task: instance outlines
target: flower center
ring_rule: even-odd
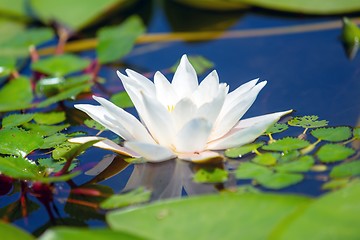
[[[175,106],[173,105],[167,105],[167,109],[170,113],[171,112],[175,109]]]

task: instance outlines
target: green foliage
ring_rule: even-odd
[[[360,140],[360,127],[357,127],[353,129],[353,134],[354,138]]]
[[[85,118],[84,123],[87,127],[92,128],[97,130],[102,131],[106,130],[106,128],[94,120],[92,119],[86,119]]]
[[[8,223],[0,221],[0,230],[2,238],[2,239],[7,240],[15,239],[30,240],[35,240],[35,239],[32,235],[27,233],[19,228],[12,225]]]
[[[50,125],[57,124],[62,122],[65,121],[66,117],[65,112],[50,112],[46,113],[36,113],[34,116],[34,121],[39,124],[43,124]]]
[[[276,133],[280,133],[288,129],[290,127],[287,124],[283,123],[276,123],[273,125],[265,131],[263,135],[267,135]]]
[[[145,27],[141,20],[138,16],[132,16],[125,21],[121,24],[117,26],[108,27],[104,27],[99,30],[97,34],[99,43],[96,48],[96,52],[100,63],[103,64],[115,61],[120,59],[131,51],[135,43],[135,39],[145,32]]]
[[[273,173],[272,170],[268,169],[267,167],[256,164],[254,163],[246,162],[240,164],[235,173],[236,178],[239,179],[257,179],[261,177],[261,176],[270,175]]]
[[[360,162],[358,159],[357,161],[347,162],[349,163],[344,163],[340,165],[336,166],[331,170],[330,175],[331,178],[338,178],[351,177],[355,176],[360,175]]]
[[[275,173],[267,175],[263,175],[257,178],[258,183],[267,188],[272,189],[281,189],[295,184],[300,182],[304,179],[303,174],[278,172],[279,173]]]
[[[214,67],[214,63],[202,56],[188,56],[188,59],[190,63],[191,63],[195,70],[198,75],[202,75],[203,74],[210,69]],[[177,61],[170,69],[171,72],[175,72],[180,62],[181,61]]]
[[[345,127],[337,127],[319,128],[311,131],[311,134],[315,137],[321,140],[324,140],[334,142],[339,142],[344,141],[348,139],[352,136],[351,128],[343,126]]]
[[[209,10],[223,11],[230,10],[232,11],[238,9],[244,9],[250,7],[247,5],[240,2],[242,1],[232,1],[212,0],[199,0],[195,1],[191,0],[175,0],[176,2],[200,9]]]
[[[262,149],[266,150],[275,151],[289,152],[290,151],[304,148],[310,145],[310,144],[308,141],[297,138],[287,137],[284,138],[279,140],[278,140],[262,147]]]
[[[51,158],[42,158],[38,160],[37,159],[37,163],[48,171],[51,172],[57,172],[61,170],[66,162],[67,161],[61,160],[55,160]],[[69,169],[69,171],[70,171],[76,167],[77,165],[76,161],[73,161]]]
[[[348,54],[348,55],[351,59],[355,57],[357,53],[360,43],[360,28],[348,18],[344,17],[343,20],[343,24],[342,33],[341,37]]]
[[[26,0],[15,0],[11,2],[11,4],[6,0],[0,0],[0,11],[2,14],[14,17],[27,18],[26,7]]]
[[[23,76],[12,80],[0,89],[0,112],[19,110],[29,108],[33,99],[33,96],[31,88],[30,80]]]
[[[70,126],[69,124],[55,125],[43,125],[32,123],[27,123],[23,124],[23,126],[24,128],[29,130],[33,133],[36,133],[42,136],[49,136],[59,132],[65,129]]]
[[[292,119],[288,121],[288,123],[290,126],[294,126],[306,128],[312,128],[323,127],[328,125],[328,121],[324,120],[317,120],[318,118],[318,116],[312,115],[313,116],[309,116],[295,117]]]
[[[34,114],[28,113],[30,114],[15,114],[9,115],[3,118],[2,121],[2,126],[3,128],[8,127],[14,127],[19,126],[30,121],[34,118]]]
[[[16,68],[16,59],[12,57],[0,57],[0,77],[4,77],[10,75]]]
[[[197,171],[193,177],[193,180],[198,183],[221,183],[227,181],[228,177],[228,173],[226,170],[218,168],[210,167],[202,167]]]
[[[129,192],[121,194],[115,194],[111,196],[99,204],[102,209],[112,209],[124,207],[132,205],[149,201],[151,196],[151,192],[143,188],[138,188]]]
[[[335,144],[326,144],[322,146],[319,149],[316,154],[317,156],[322,162],[327,163],[339,161],[343,160],[352,155],[356,152],[352,149],[341,145]]]
[[[334,179],[323,184],[322,187],[323,190],[334,190],[342,188],[348,186],[346,185],[350,183],[349,178],[341,178],[339,179]]]
[[[264,145],[264,143],[262,142],[259,142],[255,143],[244,145],[240,147],[231,148],[226,150],[224,154],[225,154],[226,157],[233,158],[238,158],[243,156],[244,155],[254,151],[255,150],[256,150],[260,147]]]
[[[277,160],[280,156],[280,154],[276,153],[266,153],[259,155],[255,156],[252,160],[252,162],[262,165],[267,166],[271,165],[275,165],[277,161]]]
[[[123,108],[127,108],[135,106],[134,105],[126,91],[122,91],[122,92],[117,93],[111,96],[110,101],[112,102],[119,107]]]
[[[24,157],[34,150],[39,148],[43,144],[43,140],[42,136],[37,133],[33,132],[26,131],[22,129],[18,128],[6,128],[0,130],[0,154],[6,154]]]
[[[64,54],[60,55],[55,55],[32,63],[31,67],[33,71],[37,71],[51,76],[60,77],[67,75],[71,73],[78,72],[85,69],[90,63],[90,61],[83,58],[81,58],[75,55],[67,54]]]
[[[84,144],[80,144],[67,142],[62,144],[55,148],[53,152],[52,153],[52,157],[56,160],[71,160],[75,158],[77,156],[83,153],[86,149],[90,147],[94,144],[100,140],[93,140],[95,141],[90,141]]]
[[[45,138],[44,137],[44,141],[40,148],[43,149],[48,149],[59,145],[65,142],[67,140],[68,136],[62,133],[54,133],[56,134],[51,134],[51,135]]]
[[[8,156],[10,157],[0,157],[0,172],[3,174],[7,175],[7,176],[19,179],[37,179],[42,177],[43,175],[41,168],[31,161],[22,157]]]
[[[301,157],[297,160],[280,164],[274,167],[274,169],[278,172],[306,172],[310,170],[313,165],[314,165],[315,161],[313,157],[308,155],[306,155]]]

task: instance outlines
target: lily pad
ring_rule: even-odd
[[[334,179],[327,182],[323,184],[321,188],[324,190],[334,190],[339,189],[345,187],[350,183],[350,179],[348,178],[341,178],[337,179]]]
[[[141,18],[137,16],[132,16],[118,26],[106,27],[100,29],[97,34],[99,43],[96,48],[96,52],[100,63],[104,64],[115,61],[120,59],[131,51],[135,43],[135,41],[140,35],[144,33],[145,27],[142,22]]]
[[[271,189],[281,189],[298,183],[302,181],[303,179],[304,178],[302,174],[292,173],[288,173],[278,172],[280,173],[276,173],[268,175],[263,175],[257,178],[258,183],[264,187]]]
[[[3,118],[2,121],[2,126],[3,128],[8,127],[14,127],[19,126],[32,120],[34,116],[35,115],[30,113],[28,114],[15,114],[9,115]]]
[[[310,144],[308,141],[301,139],[289,137],[286,137],[276,141],[262,147],[262,149],[266,150],[275,151],[289,152],[290,151],[304,148],[310,145]]]
[[[348,139],[352,136],[352,132],[350,128],[351,127],[347,127],[343,126],[344,127],[334,127],[322,128],[318,128],[314,130],[311,131],[311,134],[315,137],[321,140],[324,140],[334,142],[339,142],[344,141]]]
[[[328,125],[328,121],[324,120],[318,120],[319,117],[315,115],[313,115],[309,116],[295,117],[294,118],[288,121],[288,123],[290,126],[294,126],[306,128],[312,128],[323,127]]]
[[[51,158],[42,158],[37,160],[37,163],[41,166],[45,168],[47,172],[57,172],[61,170],[66,162],[67,161],[61,160],[55,160]],[[77,165],[77,162],[75,161],[74,160],[71,164],[70,168],[69,166],[69,171],[73,170]]]
[[[65,129],[70,126],[69,124],[55,125],[41,125],[33,123],[27,123],[23,124],[23,126],[24,128],[29,130],[34,133],[36,133],[42,136],[49,136],[59,132]]]
[[[36,179],[40,178],[44,175],[42,174],[41,173],[41,168],[33,162],[29,160],[22,157],[8,156],[10,157],[0,157],[0,172],[5,175],[13,178],[22,179]]]
[[[270,175],[274,172],[268,168],[267,167],[256,164],[254,163],[246,162],[240,164],[235,173],[236,178],[239,179],[257,179],[264,175]]]
[[[119,107],[124,108],[134,107],[134,105],[126,91],[122,91],[122,92],[117,93],[111,96],[110,101],[112,102]]]
[[[288,129],[290,127],[287,124],[283,123],[276,123],[273,125],[264,132],[263,135],[267,135],[271,134],[278,133],[282,132]]]
[[[12,224],[0,221],[0,230],[2,237],[2,239],[6,240],[7,239],[14,239],[31,240],[35,240],[35,239],[32,235],[13,225]]]
[[[102,209],[110,209],[119,208],[131,205],[145,202],[149,201],[151,196],[151,192],[142,188],[137,188],[127,193],[119,194],[115,194],[111,196],[99,204]]]
[[[341,164],[341,165],[336,166],[331,170],[330,175],[331,178],[339,178],[350,177],[360,175],[360,161],[358,160],[350,162]]]
[[[327,144],[320,147],[316,154],[320,161],[327,163],[339,161],[343,160],[347,158],[355,153],[355,150],[351,148],[346,147],[342,145],[334,144]]]
[[[0,77],[4,77],[10,75],[15,69],[16,71],[16,59],[13,57],[0,57]]]
[[[280,154],[276,153],[263,153],[265,154],[258,155],[254,157],[251,161],[258,164],[266,166],[275,165],[277,161],[277,160],[280,156]]]
[[[343,19],[343,24],[342,33],[341,37],[344,44],[345,49],[349,58],[352,59],[355,57],[358,51],[360,43],[360,28],[353,22],[349,19],[345,17]]]
[[[226,170],[218,168],[210,167],[202,167],[197,171],[193,177],[193,180],[198,183],[221,183],[227,181],[228,177],[228,173]]]
[[[256,150],[260,147],[264,145],[264,143],[262,142],[257,142],[259,143],[254,143],[241,146],[242,147],[231,148],[226,150],[224,154],[225,154],[226,157],[233,158],[238,158],[243,156],[244,155],[254,151],[255,150]]]
[[[0,112],[19,110],[25,109],[30,107],[33,99],[33,96],[30,81],[27,77],[20,77],[19,78],[13,79],[8,83],[0,89]]]
[[[51,125],[60,123],[64,121],[65,121],[66,117],[65,112],[50,112],[48,113],[36,113],[34,117],[34,121],[39,124]]]
[[[279,162],[288,162],[294,160],[300,156],[300,152],[297,150],[291,150],[293,151],[286,152],[282,154],[281,155],[279,159]]]
[[[214,63],[202,56],[188,56],[188,59],[191,64],[194,68],[197,74],[200,75],[204,74],[205,72],[214,67]],[[170,72],[175,72],[180,62],[181,61],[177,61],[170,69]]]
[[[95,141],[90,141],[86,143],[82,144],[73,143],[67,142],[63,144],[62,144],[53,150],[52,155],[52,157],[56,160],[71,160],[75,158],[77,156],[83,153],[86,149],[90,147],[94,144],[100,140],[93,140]]]
[[[67,140],[67,136],[64,134],[60,133],[56,133],[44,138],[44,141],[40,148],[41,149],[47,149],[52,148],[59,145],[63,143]]]
[[[357,127],[353,129],[353,134],[354,138],[360,140],[360,127]]]
[[[85,118],[84,123],[87,127],[91,128],[101,131],[103,131],[107,129],[99,123],[92,119],[86,119]]]
[[[273,168],[278,172],[306,172],[310,170],[313,165],[314,165],[315,161],[313,157],[309,155],[306,155],[301,157],[297,160],[281,164],[278,165]]]

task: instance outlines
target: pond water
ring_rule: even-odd
[[[258,97],[255,103],[246,114],[244,118],[290,109],[295,109],[294,116],[317,115],[322,119],[328,120],[330,126],[341,125],[358,126],[360,119],[359,97],[360,89],[360,55],[351,60],[347,57],[339,38],[341,32],[341,28],[295,33],[285,32],[277,35],[272,33],[278,28],[339,20],[340,16],[328,17],[311,17],[299,15],[289,15],[255,9],[241,12],[219,13],[192,9],[167,1],[150,2],[139,6],[135,11],[145,19],[149,33],[193,32],[195,35],[205,31],[224,30],[228,32],[268,28],[271,32],[264,36],[232,37],[215,36],[211,39],[194,42],[186,41],[169,41],[140,44],[122,61],[127,67],[152,76],[155,71],[170,68],[183,54],[194,55],[201,55],[214,62],[221,81],[229,84],[231,90],[256,77],[269,82]],[[79,157],[79,169],[85,172],[92,168],[105,156],[110,163],[115,158],[116,163],[111,168],[113,172],[106,174],[112,177],[102,181],[102,176],[95,176],[100,170],[81,175],[73,179],[72,183],[56,183],[52,201],[29,196],[27,205],[28,218],[22,218],[19,201],[21,185],[15,184],[12,194],[0,196],[0,215],[6,216],[15,224],[38,235],[51,225],[93,226],[105,226],[104,214],[96,208],[94,203],[99,200],[98,191],[92,196],[69,195],[71,188],[75,186],[97,190],[104,196],[110,192],[119,193],[142,185],[153,191],[152,200],[158,199],[215,192],[224,187],[228,188],[251,183],[247,180],[237,180],[231,175],[226,183],[218,185],[193,183],[191,176],[196,170],[196,166],[182,161],[169,161],[159,164],[128,165],[116,155],[104,150],[92,148]],[[317,196],[323,193],[321,189],[323,173],[308,173],[303,182],[279,191],[297,193],[313,196]],[[115,71],[124,71],[123,65],[102,67],[99,75],[107,80],[106,89],[113,93],[120,91],[122,87]],[[226,165],[226,169],[236,168],[239,162],[231,159]],[[95,87],[94,93],[107,97],[106,93]],[[291,130],[296,136],[302,132],[300,128]],[[84,130],[80,127],[70,127],[68,131]],[[102,136],[115,137],[111,132],[105,132]],[[83,52],[84,56],[92,56],[95,52]],[[66,106],[71,109],[74,102],[67,102]],[[95,135],[97,131],[86,130],[91,135]],[[97,185],[88,185],[89,181]],[[109,22],[118,21],[112,18]]]

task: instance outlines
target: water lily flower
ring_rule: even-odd
[[[109,140],[98,137],[85,137],[70,139],[71,142],[82,143],[96,139],[100,140],[94,146],[114,151],[123,155],[135,157],[142,157],[151,162],[157,162],[172,159],[177,157],[184,160],[199,162],[222,157],[216,150],[222,150],[252,142],[284,115],[289,113],[293,110],[274,113],[246,119],[241,119],[253,103],[262,88],[267,84],[266,80],[258,83],[258,79],[253,80],[246,83],[229,93],[229,86],[224,83],[219,83],[219,78],[217,72],[213,71],[199,84],[196,72],[188,60],[186,55],[183,55],[171,83],[167,79],[162,73],[156,72],[153,82],[137,72],[127,69],[127,75],[117,72],[140,117],[141,122],[135,117],[104,98],[92,96],[100,105],[81,104],[75,105],[76,108],[86,113],[93,119],[125,140],[122,147]]]

